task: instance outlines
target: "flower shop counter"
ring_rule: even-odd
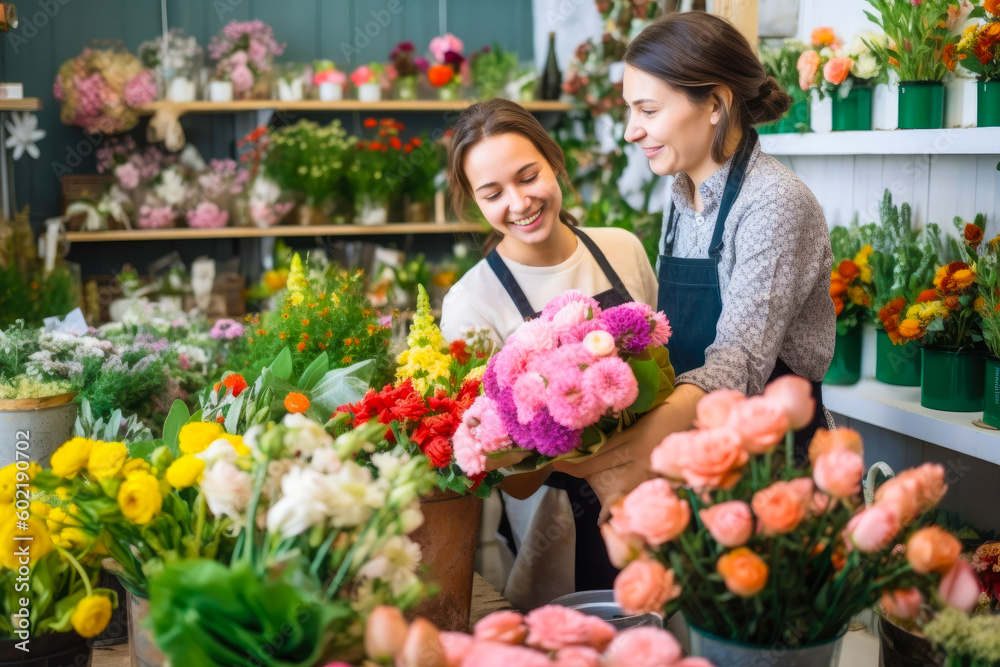
[[[977,427],[971,422],[982,418],[982,413],[947,412],[928,409],[920,406],[920,388],[888,385],[870,378],[866,378],[851,386],[823,385],[824,405],[832,412],[930,443],[995,464],[1000,465],[1000,431]]]

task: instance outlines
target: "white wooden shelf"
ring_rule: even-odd
[[[158,101],[139,106],[138,111],[142,114],[151,114],[162,111],[178,116],[190,113],[229,113],[263,110],[300,111],[358,111],[372,113],[395,112],[441,112],[463,110],[478,100],[445,100],[387,100],[376,102],[364,102],[357,100],[348,100],[329,102],[314,100],[306,100],[295,102],[284,102],[277,100],[243,100],[228,102],[197,101],[185,103],[176,103],[165,100]],[[569,104],[555,101],[535,101],[521,104],[525,109],[532,112],[561,112],[568,111],[573,107]]]
[[[972,456],[1000,466],[1000,431],[984,429],[973,425],[971,421],[982,418],[982,412],[949,412],[926,409],[919,404],[920,388],[889,385],[867,377],[851,386],[823,385],[823,402],[830,411],[951,450]]]
[[[141,229],[104,231],[68,232],[65,237],[71,242],[107,242],[242,238],[309,236],[352,236],[418,234],[483,233],[485,228],[473,223],[391,223],[383,225],[280,225],[264,228],[250,227],[193,228]]]
[[[766,134],[760,136],[762,151],[775,156],[892,155],[1000,155],[1000,127],[984,127],[980,128],[956,128],[929,130],[885,130],[808,133]]]

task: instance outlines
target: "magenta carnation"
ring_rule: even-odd
[[[609,332],[615,339],[616,345],[627,354],[634,355],[641,354],[651,344],[652,340],[649,323],[642,313],[632,308],[616,307],[603,312],[601,320],[601,328]]]

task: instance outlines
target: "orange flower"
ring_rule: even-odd
[[[934,301],[938,299],[938,294],[936,289],[926,289],[921,292],[916,301],[919,303]]]
[[[918,339],[922,337],[925,332],[919,319],[905,319],[898,325],[898,334],[903,338],[910,340]]]
[[[948,309],[953,311],[958,309],[961,305],[959,296],[955,295],[948,295],[945,299],[945,305]]]
[[[976,246],[983,240],[983,229],[972,223],[966,223],[964,230],[965,245]]]
[[[847,292],[847,282],[841,274],[837,271],[831,271],[831,278],[830,295],[834,298],[841,296]]]
[[[938,269],[934,279],[934,284],[942,294],[957,293],[971,286],[975,280],[975,274],[965,262],[953,262]]]
[[[811,34],[811,42],[813,46],[822,48],[823,47],[832,45],[836,40],[835,34],[832,27],[824,26],[814,28]]]
[[[720,557],[717,563],[717,571],[721,575],[728,590],[733,593],[742,597],[752,597],[761,591],[766,585],[769,572],[768,567],[760,557],[746,547],[740,547]]]
[[[310,401],[305,395],[295,392],[291,392],[284,398],[284,408],[290,413],[304,413],[310,406]]]
[[[297,348],[299,352],[303,352],[306,348],[306,344],[305,342],[302,342],[298,343]]]
[[[310,336],[306,333],[302,333],[300,337],[302,340],[307,341],[309,340]]]
[[[942,61],[949,71],[953,72],[957,64],[956,55],[955,57],[956,45],[954,42],[949,42],[944,48],[941,55]]]
[[[286,333],[284,332],[280,332],[279,335],[279,337],[281,340],[285,340],[286,338]]]
[[[325,350],[327,346],[326,345],[325,343],[319,342],[317,345],[321,351]]]
[[[221,384],[229,389],[234,397],[238,397],[241,392],[247,388],[247,383],[244,377],[240,374],[236,373],[232,373],[224,378]]]
[[[373,128],[377,126],[377,121],[373,118],[366,118],[363,123],[365,128]]]
[[[900,344],[904,342],[898,332],[898,324],[901,313],[906,304],[906,300],[902,297],[897,297],[890,302],[879,311],[879,318],[883,325],[893,344]]]
[[[985,0],[983,6],[986,12],[988,12],[994,16],[1000,17],[1000,0]]]
[[[223,414],[219,414],[216,419],[216,422],[222,424],[225,422],[225,417]]]
[[[258,335],[262,336],[266,335],[266,330],[262,329],[258,329],[257,332]]]
[[[309,320],[307,319],[302,319],[301,322],[302,326],[308,326],[309,324]]]
[[[332,333],[332,332],[328,330],[325,335],[326,338],[331,338],[333,334]]]
[[[435,65],[428,70],[428,79],[433,86],[440,87],[445,85],[453,80],[455,72],[451,67],[446,65]]]
[[[942,528],[933,525],[921,529],[911,536],[906,545],[906,559],[918,574],[927,574],[931,572],[945,573],[952,568],[957,561],[961,550],[961,543],[953,536]]]
[[[342,363],[347,364],[351,364],[353,359],[349,356],[344,356],[341,361]]]
[[[860,274],[860,270],[856,263],[848,259],[844,259],[839,264],[837,270],[843,280],[849,283],[855,279]]]
[[[402,146],[402,143],[399,138],[394,136],[389,139],[389,143],[392,148],[396,150],[400,150]]]
[[[843,298],[839,297],[833,297],[833,302],[835,306],[835,313],[837,317],[843,312],[845,305]]]
[[[860,434],[852,429],[845,427],[839,427],[832,430],[818,428],[809,445],[808,455],[811,463],[815,464],[818,459],[825,454],[836,451],[845,451],[863,454],[863,444]]]
[[[979,60],[981,64],[986,65],[994,58],[993,52],[993,48],[1000,40],[1000,22],[992,22],[987,24],[979,31],[974,49],[974,53]]]
[[[900,65],[899,61],[893,57],[890,56],[888,60],[889,64],[894,67],[899,67]]]

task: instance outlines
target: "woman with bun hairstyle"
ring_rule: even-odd
[[[778,119],[790,106],[790,98],[765,71],[745,37],[727,20],[701,12],[671,13],[648,26],[628,45],[622,93],[629,112],[624,139],[641,147],[654,174],[675,177],[669,192],[658,264],[658,309],[665,312],[674,331],[667,348],[677,375],[676,388],[669,400],[623,432],[612,437],[598,456],[578,466],[556,466],[573,474],[592,475],[602,470],[619,493],[626,493],[648,477],[650,453],[668,433],[692,429],[697,401],[708,392],[724,388],[750,396],[761,394],[767,382],[792,373],[810,380],[816,407],[814,422],[796,435],[796,450],[800,457],[817,426],[826,426],[820,386],[833,356],[836,312],[828,291],[832,256],[827,221],[814,195],[792,171],[762,151],[754,126]]]
[[[444,299],[441,326],[447,340],[465,338],[472,328],[484,329],[499,347],[523,322],[536,316],[551,299],[572,288],[594,298],[605,308],[632,301],[656,305],[657,280],[640,241],[628,231],[611,227],[579,229],[574,218],[563,208],[560,182],[568,182],[562,151],[533,115],[511,101],[493,99],[472,105],[460,115],[454,127],[448,161],[448,178],[454,208],[463,219],[484,218],[494,230],[485,246],[486,256],[453,286]],[[602,505],[585,480],[547,468],[535,473],[508,476],[501,487],[517,554],[504,594],[516,607],[526,611],[576,590],[611,589],[616,572],[610,562],[596,522]],[[500,467],[517,461],[490,461]]]

